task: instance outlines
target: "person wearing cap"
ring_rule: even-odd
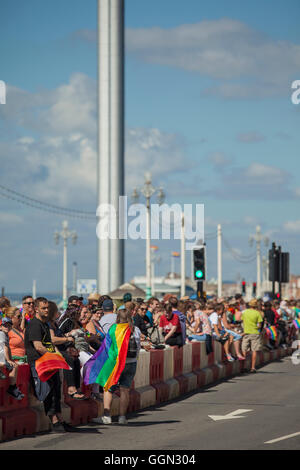
[[[12,358],[11,352],[9,344],[9,338],[8,334],[11,330],[13,325],[12,319],[8,317],[3,317],[1,322],[0,331],[0,367],[4,367],[8,373],[10,384],[6,392],[18,401],[23,400],[24,396],[16,384],[17,373],[18,369],[18,365]],[[0,370],[0,379],[6,379],[6,375]]]
[[[100,294],[95,293],[91,293],[88,297],[88,305],[90,309],[93,305],[94,305],[98,306],[100,297],[101,297]]]
[[[251,364],[251,368],[250,373],[256,373],[256,367],[255,369],[256,362],[257,352],[262,350],[262,345],[261,330],[263,323],[263,318],[261,314],[258,309],[258,303],[256,299],[252,299],[249,303],[249,308],[243,311],[242,316],[244,334],[242,342],[242,351],[245,357],[250,348],[252,352]]]
[[[103,301],[102,307],[103,311],[103,315],[99,323],[101,327],[105,334],[106,335],[109,329],[112,325],[116,323],[117,317],[117,316],[114,312],[114,305],[112,301],[113,300],[107,299]]]

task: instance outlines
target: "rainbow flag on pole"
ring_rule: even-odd
[[[277,331],[275,327],[273,326],[269,326],[271,327],[267,327],[266,330],[268,333],[268,334],[272,340],[276,341],[277,337]]]
[[[100,384],[106,392],[112,386],[117,384],[120,376],[125,367],[129,340],[131,333],[128,323],[121,323],[112,325],[98,351],[85,363],[83,373],[84,382],[86,385],[96,383]]]
[[[70,366],[67,363],[61,354],[57,353],[52,353],[48,352],[35,361],[35,367],[38,375],[41,382],[45,382],[49,380],[59,369],[71,370]]]
[[[294,318],[293,323],[296,329],[300,329],[300,321],[297,317],[297,319],[295,319]]]

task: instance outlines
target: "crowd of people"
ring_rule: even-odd
[[[258,351],[289,347],[297,336],[297,330],[300,325],[300,301],[293,300],[273,301],[266,299],[253,299],[246,303],[241,294],[228,298],[212,298],[208,300],[192,300],[188,297],[179,298],[169,293],[160,300],[154,297],[146,301],[141,298],[133,300],[131,294],[126,293],[119,307],[108,295],[90,294],[86,300],[75,295],[69,297],[66,311],[59,311],[56,304],[43,297],[34,300],[31,295],[23,296],[21,308],[13,307],[7,297],[0,297],[0,380],[9,378],[8,394],[16,400],[22,400],[24,396],[17,386],[16,380],[19,364],[29,363],[34,391],[38,399],[43,402],[46,415],[51,419],[53,432],[64,432],[73,430],[71,425],[63,421],[61,410],[61,382],[59,372],[55,373],[47,382],[42,382],[39,377],[34,362],[47,352],[59,352],[70,367],[63,371],[69,397],[75,400],[85,400],[86,396],[81,390],[85,365],[100,349],[114,324],[127,324],[131,332],[126,359],[123,370],[117,385],[120,389],[120,409],[119,424],[127,424],[126,415],[129,399],[129,391],[136,371],[139,349],[151,350],[175,346],[181,347],[188,342],[204,342],[207,355],[213,352],[213,339],[223,345],[227,361],[231,362],[235,360],[245,361],[248,351],[252,352],[250,373],[255,373],[256,355]],[[92,384],[92,399],[101,400],[103,392],[104,416],[98,422],[105,424],[111,424],[110,410],[115,386],[105,391],[98,382]]]

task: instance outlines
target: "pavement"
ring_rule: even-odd
[[[77,427],[77,432],[57,435],[46,433],[34,436],[28,436],[0,444],[0,450],[166,450],[292,450],[300,449],[300,365],[293,365],[290,358],[286,357],[260,368],[256,374],[245,374],[206,388],[171,402],[129,415],[129,425],[122,426],[115,423],[109,426],[91,424]]]

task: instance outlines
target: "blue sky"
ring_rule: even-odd
[[[291,104],[291,83],[300,77],[300,33],[298,24],[300,5],[297,0],[224,1],[172,0],[157,1],[127,0],[125,4],[126,49],[126,186],[128,191],[142,180],[144,170],[151,170],[154,184],[164,186],[169,203],[205,203],[206,232],[213,233],[218,223],[222,224],[225,238],[243,255],[254,252],[248,245],[248,237],[259,223],[264,233],[290,251],[292,271],[299,274],[300,255],[298,245],[300,230],[299,203],[300,194],[298,150],[300,146],[299,129],[300,106]],[[95,40],[97,1],[72,0],[42,2],[38,0],[16,1],[3,5],[0,23],[0,80],[4,80],[8,86],[7,105],[0,105],[0,138],[1,184],[34,198],[66,207],[95,210],[96,129],[95,116],[97,53]],[[61,225],[62,217],[41,212],[0,197],[1,251],[0,282],[9,291],[23,292],[31,289],[32,280],[37,278],[37,287],[44,291],[61,289],[61,246],[53,246],[52,235]],[[70,218],[69,223],[78,233],[78,245],[70,248],[70,277],[72,260],[78,262],[80,278],[94,277],[96,270],[95,256],[96,242],[93,222]],[[126,280],[144,272],[144,241],[126,243]],[[255,280],[255,264],[239,264],[224,249],[224,278],[235,279],[238,273],[250,281]],[[171,250],[179,250],[179,242],[157,242],[162,260],[156,271],[162,274],[169,270]],[[209,276],[216,276],[216,240],[208,242]],[[132,253],[138,253],[138,263],[132,259]]]

